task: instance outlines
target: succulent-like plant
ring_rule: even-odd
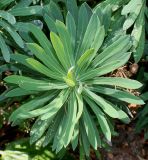
[[[104,28],[99,19],[99,14],[92,11],[86,3],[82,4],[79,9],[75,1],[67,1],[68,11],[65,20],[65,25],[61,12],[56,12],[53,16],[48,15],[47,8],[44,18],[50,31],[50,37],[45,35],[41,29],[32,24],[28,24],[29,30],[37,41],[33,43],[27,43],[26,46],[33,55],[33,57],[29,57],[18,53],[12,55],[12,59],[21,64],[22,64],[29,68],[27,76],[22,70],[20,75],[14,75],[6,77],[4,81],[15,87],[4,96],[10,97],[27,95],[31,95],[27,101],[11,114],[10,121],[15,125],[22,123],[22,121],[32,118],[37,118],[30,132],[31,138],[31,143],[33,143],[42,137],[44,137],[43,147],[50,143],[53,143],[52,148],[58,152],[63,148],[65,148],[71,143],[74,150],[78,145],[82,146],[87,156],[89,155],[90,146],[97,151],[97,148],[102,146],[104,140],[111,141],[111,136],[113,132],[111,123],[111,119],[119,119],[127,124],[130,120],[128,116],[123,110],[126,110],[126,103],[144,104],[143,100],[133,95],[126,90],[129,89],[137,89],[143,85],[137,81],[118,77],[107,77],[107,74],[124,65],[130,57],[131,53],[127,51],[131,48],[131,39],[129,35],[117,36],[106,44],[106,47],[101,47],[107,35]],[[69,2],[74,3],[69,5]]]

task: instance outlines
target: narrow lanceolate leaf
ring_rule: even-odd
[[[135,23],[134,26],[133,30],[131,34],[132,35],[134,39],[133,38],[133,42],[134,58],[136,63],[138,63],[140,60],[142,56],[144,51],[145,37],[145,23],[144,19],[145,15],[145,5],[143,5],[141,9],[140,13],[137,18]]]
[[[9,11],[12,15],[17,16],[23,16],[38,15],[42,15],[42,7],[40,6],[31,6],[29,7],[24,7],[14,8],[13,10],[13,8]]]
[[[83,112],[83,108],[84,104],[83,103],[83,99],[81,94],[76,93],[77,103],[78,101],[78,108],[77,106],[78,110],[77,113],[76,122],[78,122]]]
[[[143,86],[142,85],[139,81],[138,83],[138,81],[125,78],[117,77],[101,77],[93,79],[90,83],[89,81],[88,84],[104,85],[109,85],[117,87],[118,86],[124,88],[133,89],[137,89]]]
[[[69,143],[72,138],[72,137],[76,123],[77,109],[77,102],[76,97],[74,93],[72,93],[70,97],[70,99],[68,107],[67,116],[66,127],[63,133],[63,136],[61,140],[64,142],[64,146],[66,147]]]
[[[104,60],[106,60],[110,57],[115,55],[121,52],[126,52],[131,48],[131,44],[130,37],[128,36],[121,36],[120,38],[106,48],[105,48],[103,52],[98,55],[94,60],[93,62],[93,66],[96,67],[100,64],[104,64],[102,63],[106,61]]]
[[[0,2],[0,9],[2,9],[2,8],[7,6],[8,5],[12,2],[16,0],[3,0],[1,1]]]
[[[28,7],[32,2],[32,0],[24,0],[26,1],[22,0],[14,6],[13,9],[25,7]]]
[[[101,107],[103,111],[111,117],[113,118],[117,118],[121,120],[126,123],[129,123],[130,121],[130,120],[127,114],[121,110],[121,109],[107,101],[103,98],[98,95],[97,95],[89,90],[87,89],[85,89],[84,94],[85,94],[91,98],[89,99],[91,99]]]
[[[24,48],[24,43],[22,39],[17,32],[16,32],[14,28],[10,26],[11,25],[6,22],[2,21],[0,21],[0,26],[2,26],[11,36],[14,40],[19,46],[19,47]]]
[[[116,61],[110,62],[102,66],[95,69],[91,69],[87,71],[86,72],[86,73],[81,74],[79,80],[83,81],[87,80],[92,79],[97,76],[101,76],[111,72],[112,71],[113,71],[118,68],[124,65],[129,59],[131,54],[127,53],[124,53],[122,56],[117,58]]]
[[[82,142],[84,149],[84,151],[87,157],[88,156],[90,155],[90,143],[88,139],[87,135],[85,131],[85,128],[83,123],[80,123],[80,130]]]
[[[76,21],[75,23],[74,19],[70,13],[68,12],[67,16],[66,17],[66,26],[69,33],[70,37],[71,40],[70,40],[72,44],[72,48],[74,52],[76,44]]]
[[[5,61],[8,62],[10,61],[10,53],[8,48],[6,44],[4,39],[0,33],[0,46],[1,52]]]
[[[33,67],[32,67],[28,64],[26,60],[30,57],[22,54],[16,53],[15,54],[11,54],[11,59],[15,61],[28,67],[29,68],[33,69]]]
[[[89,105],[95,114],[98,120],[98,122],[101,128],[103,133],[108,141],[110,142],[111,140],[111,131],[109,127],[108,123],[105,117],[105,115],[97,105],[91,100],[86,97],[85,101],[86,99],[86,101]]]
[[[59,63],[53,62],[49,55],[46,53],[45,52],[38,44],[34,43],[28,43],[27,46],[34,55],[41,61],[49,68],[53,71],[56,72],[57,72],[62,76],[64,76],[65,73],[64,72],[62,69],[62,67]]]
[[[66,4],[67,6],[67,8],[70,14],[73,16],[75,23],[77,23],[78,17],[78,8],[77,4],[75,0],[68,0]]]
[[[66,125],[66,121],[67,115],[64,114],[61,121],[60,122],[57,131],[56,129],[56,133],[55,133],[52,147],[52,150],[56,150],[56,154],[57,153],[63,148],[63,141],[60,141],[60,140],[62,136],[62,134],[66,126],[65,123]]]
[[[119,118],[118,111],[109,103],[104,99],[103,98],[99,96],[87,89],[84,90],[84,94],[86,94],[88,96],[100,106],[98,107],[101,107],[105,113],[109,115],[110,117],[115,118]]]
[[[83,40],[82,41],[81,46],[80,44],[78,48],[80,49],[77,51],[77,58],[79,58],[87,49],[91,48],[92,43],[96,34],[96,32],[100,26],[100,22],[98,16],[95,14],[93,14],[90,20],[85,33],[84,36]]]
[[[84,106],[83,115],[83,121],[85,128],[86,133],[88,137],[88,139],[90,143],[93,147],[95,149],[97,149],[97,136],[99,136],[95,134],[95,130],[93,126],[92,121],[88,112],[86,108],[86,106]]]
[[[49,106],[45,108],[47,108],[47,113],[43,111],[45,114],[41,116],[41,118],[42,120],[47,119],[50,117],[51,117],[57,113],[59,109],[63,106],[67,99],[69,95],[70,90],[68,89],[64,89],[66,90],[62,90],[57,98],[56,98],[48,105],[46,106]]]
[[[56,133],[56,132],[58,129],[60,123],[63,117],[62,113],[63,115],[63,112],[60,112],[58,113],[57,114],[53,121],[50,125],[45,136],[45,139],[43,143],[43,147],[47,146],[51,141],[54,137]]]
[[[43,16],[45,21],[47,25],[49,30],[55,33],[57,33],[57,31],[56,26],[54,20],[48,15],[46,14]]]
[[[69,57],[70,56],[66,55],[65,49],[64,51],[64,47],[60,38],[55,33],[51,32],[50,35],[52,44],[56,52],[56,54],[59,60],[65,69],[67,71],[71,66],[69,61]]]
[[[53,93],[52,91],[52,94],[45,94],[39,97],[37,97],[33,99],[28,102],[27,102],[20,107],[12,113],[9,119],[11,121],[15,121],[21,116],[19,115],[25,112],[28,112],[37,108],[40,106],[44,105],[46,103],[55,96],[56,93],[55,92]]]
[[[16,88],[11,90],[4,95],[7,97],[14,97],[27,95],[34,94],[38,93],[35,91],[30,91],[20,88]]]
[[[86,67],[87,65],[89,60],[91,59],[94,52],[94,49],[90,48],[92,49],[89,49],[83,54],[82,55],[77,62],[78,68],[79,71],[83,69],[86,69],[85,65]]]
[[[13,76],[9,76],[4,79],[5,81],[9,83],[13,83],[19,85],[19,87],[20,87],[26,90],[33,91],[44,91],[58,89],[62,89],[67,88],[67,85],[63,83],[64,84],[56,83],[48,82],[47,80],[43,81],[44,80],[37,80],[30,78],[22,76],[12,75]]]
[[[77,56],[76,51],[77,51],[79,46],[81,45],[84,35],[90,19],[90,16],[87,10],[86,5],[84,2],[79,9],[78,15],[78,19],[77,32],[77,38],[76,47],[77,47],[75,51],[75,56]]]
[[[49,126],[51,122],[52,119],[42,120],[39,118],[38,118],[32,127],[30,133],[31,136],[30,141],[31,145],[32,144],[38,140],[40,138],[41,138],[44,133]]]
[[[45,75],[46,76],[54,79],[63,80],[63,76],[62,78],[58,73],[53,72],[48,68],[42,64],[38,61],[32,58],[28,58],[27,60],[26,58],[27,63],[31,66],[32,66],[33,69]]]
[[[50,42],[42,31],[41,29],[40,29],[36,26],[32,24],[28,24],[29,31],[31,32],[40,44],[47,54],[49,54],[51,59],[53,62],[57,62],[56,59],[54,55],[54,51],[52,46]]]
[[[64,23],[61,22],[57,20],[56,23],[56,27],[60,38],[64,48],[65,53],[67,56],[68,61],[69,61],[72,66],[74,65],[74,59],[73,55],[74,51],[72,47],[72,45],[70,35]]]
[[[19,114],[18,117],[19,119],[23,119],[32,118],[37,116],[41,116],[41,120],[45,120],[49,118],[54,117],[59,110],[63,105],[67,99],[67,98],[69,94],[69,90],[62,90],[58,96],[48,104],[41,108],[33,110],[29,112],[24,112]]]
[[[71,141],[72,147],[74,151],[78,145],[79,139],[79,131],[80,133],[79,128],[79,123],[76,123],[73,134]]]
[[[16,22],[16,20],[14,16],[8,12],[5,11],[1,11],[0,9],[0,18],[2,18],[6,20],[11,24],[15,24]]]
[[[104,26],[100,26],[102,27],[99,27],[98,31],[97,31],[93,42],[92,43],[91,48],[94,48],[94,55],[95,55],[101,46],[104,40],[105,36],[105,31]]]
[[[112,89],[104,87],[98,86],[96,87],[90,87],[89,89],[92,91],[103,94],[113,97],[125,102],[135,104],[144,104],[144,101],[138,97],[137,97],[132,94],[127,92],[128,91],[123,91],[116,89]]]
[[[58,5],[58,3],[57,5],[54,1],[50,1],[50,3],[44,6],[44,10],[54,21],[57,20],[61,20],[59,21],[63,22],[63,18],[62,13]]]

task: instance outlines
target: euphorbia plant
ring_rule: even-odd
[[[102,147],[103,141],[111,141],[112,130],[111,119],[119,119],[127,124],[130,120],[127,114],[123,111],[126,107],[127,103],[142,104],[144,103],[140,98],[133,95],[125,89],[137,89],[143,85],[137,81],[118,77],[106,77],[107,74],[124,65],[129,60],[131,53],[127,51],[131,48],[131,39],[129,35],[123,35],[115,37],[114,42],[112,40],[106,44],[106,46],[102,48],[106,36],[104,28],[99,19],[99,14],[93,12],[85,2],[79,9],[75,2],[67,13],[64,24],[63,18],[61,13],[57,16],[50,16],[46,10],[44,17],[50,31],[50,40],[48,35],[46,37],[42,30],[32,24],[28,24],[29,29],[30,31],[37,41],[33,43],[27,43],[26,45],[28,49],[33,55],[33,57],[29,57],[18,53],[12,55],[12,59],[24,65],[30,69],[28,75],[25,75],[22,69],[21,75],[13,75],[3,79],[8,83],[15,87],[5,95],[9,97],[28,95],[31,95],[26,103],[22,104],[17,110],[12,113],[10,120],[15,125],[22,123],[22,121],[32,118],[37,118],[30,132],[31,138],[31,143],[33,143],[44,136],[43,147],[52,142],[52,148],[58,152],[62,149],[67,147],[71,143],[74,150],[79,145],[83,147],[86,155],[89,156],[90,147],[96,150],[100,147]],[[60,20],[56,20],[55,17],[59,17]]]

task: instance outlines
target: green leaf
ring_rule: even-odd
[[[38,15],[42,15],[42,7],[40,6],[30,6],[28,7],[24,7],[14,8],[13,10],[13,8],[10,10],[8,11],[14,16],[25,16]]]
[[[18,3],[12,8],[14,9],[18,8],[27,7],[32,3],[32,0],[27,0],[23,1],[25,0],[20,0],[19,3]]]
[[[0,68],[0,74],[3,72],[10,70],[11,71],[15,71],[15,72],[19,70],[17,66],[18,65],[8,64],[3,64],[5,65],[1,65]]]
[[[88,137],[88,139],[90,143],[93,147],[95,149],[97,149],[97,136],[99,136],[95,134],[95,130],[93,125],[92,122],[92,121],[88,112],[86,108],[86,106],[84,106],[83,113],[82,117],[85,128],[86,133]]]
[[[109,103],[104,99],[98,95],[97,95],[89,90],[87,89],[85,89],[84,91],[84,95],[85,94],[99,105],[99,107],[101,107],[103,111],[111,117],[114,118],[119,118],[118,111]]]
[[[77,62],[79,72],[82,68],[83,70],[85,66],[85,69],[86,69],[85,65],[86,67],[87,63],[91,58],[94,52],[94,49],[90,48],[92,49],[88,49],[84,54],[83,53]]]
[[[63,89],[67,88],[67,85],[65,84],[57,83],[53,83],[49,81],[45,80],[44,81],[42,80],[37,80],[30,78],[22,76],[12,75],[13,76],[9,76],[4,79],[5,81],[9,83],[13,83],[19,85],[19,87],[29,91],[45,91],[58,89],[61,90],[59,89]]]
[[[56,26],[54,20],[48,15],[46,14],[43,16],[45,21],[47,25],[49,30],[52,32],[57,33],[57,31]]]
[[[49,54],[50,58],[52,61],[57,63],[57,61],[54,55],[54,51],[52,46],[50,42],[42,31],[41,29],[36,26],[32,24],[28,24],[29,31],[31,32],[43,48],[45,50],[46,54]]]
[[[14,40],[19,46],[19,47],[24,48],[24,43],[22,39],[19,35],[15,30],[14,28],[10,26],[7,22],[1,21],[0,22],[0,27],[1,25],[4,29],[5,27],[5,29],[11,36]]]
[[[52,123],[50,125],[45,136],[45,139],[43,143],[43,147],[47,146],[51,141],[54,137],[56,133],[56,132],[58,129],[60,123],[63,117],[62,113],[63,115],[63,112],[58,112]]]
[[[42,120],[48,119],[50,117],[54,116],[64,104],[66,101],[69,95],[70,90],[69,90],[65,89],[67,90],[62,90],[57,98],[55,98],[51,103],[50,102],[47,106],[43,107],[47,109],[41,109],[43,112],[44,113],[41,117]],[[40,111],[41,110],[37,111],[40,112]],[[35,111],[34,112],[35,114]]]
[[[144,48],[145,44],[144,46],[145,42],[145,35],[144,26],[142,32],[140,39],[139,38],[139,43],[136,50],[133,54],[134,54],[134,59],[136,63],[138,63],[143,55],[144,52]]]
[[[54,21],[57,20],[61,20],[59,21],[63,22],[63,17],[61,11],[59,7],[56,3],[51,0],[49,4],[44,6],[45,13],[47,13]]]
[[[143,93],[140,97],[145,101],[147,101],[148,99],[148,92],[144,92],[146,93]]]
[[[129,123],[130,121],[130,120],[126,113],[124,112],[116,106],[107,101],[103,98],[98,95],[97,95],[89,90],[87,89],[84,90],[84,94],[85,94],[91,99],[96,102],[99,106],[100,107],[101,107],[103,111],[111,117],[113,118],[117,118],[121,120],[126,123]]]
[[[58,96],[48,104],[41,108],[37,109],[27,112],[20,113],[18,116],[19,119],[24,119],[31,118],[39,116],[41,116],[41,120],[46,120],[46,119],[54,117],[59,110],[63,105],[67,99],[69,92],[69,90],[62,90]]]
[[[94,52],[95,55],[101,46],[104,40],[105,36],[105,31],[104,26],[100,26],[102,27],[99,27],[98,31],[97,31],[93,42],[92,43],[91,47],[95,49]]]
[[[86,7],[86,3],[84,3],[80,6],[78,14],[78,18],[77,33],[77,37],[76,48],[77,48],[81,45],[84,35],[90,19],[90,16],[88,12]],[[76,56],[77,56],[76,52],[75,55]],[[76,51],[78,52],[77,49]]]
[[[68,0],[66,4],[67,8],[67,9],[70,13],[74,19],[75,21],[75,23],[77,23],[78,17],[78,8],[77,4],[75,0]]]
[[[61,139],[59,140],[62,141],[63,141],[64,145],[65,148],[69,143],[72,138],[74,130],[76,124],[77,108],[77,104],[76,97],[74,93],[71,93],[71,94],[68,107],[67,111],[67,115],[66,126],[65,130],[63,130],[63,135]]]
[[[11,90],[4,95],[7,97],[14,97],[28,95],[38,93],[34,91],[30,91],[20,88],[16,88]]]
[[[28,102],[27,102],[24,104],[23,104],[16,110],[12,113],[9,119],[9,121],[13,121],[14,122],[19,119],[20,115],[21,114],[25,112],[25,113],[29,113],[28,112],[37,108],[43,105],[48,102],[48,101],[54,97],[56,92],[53,93],[52,91],[52,94],[43,94],[42,96],[38,97],[37,97],[33,99]]]
[[[57,153],[63,148],[63,141],[61,142],[62,141],[58,141],[60,140],[64,129],[65,129],[66,125],[65,126],[66,122],[66,118],[67,116],[68,115],[64,114],[62,119],[60,123],[59,124],[58,128],[54,137],[53,146],[52,145],[52,150],[56,150],[56,154]]]
[[[12,2],[16,0],[2,0],[0,3],[0,9],[4,8],[5,7],[11,3]]]
[[[31,136],[30,140],[30,144],[32,144],[38,140],[40,139],[38,138],[41,138],[44,133],[49,126],[51,122],[52,119],[42,120],[39,118],[38,118],[33,125],[30,132],[30,136]]]
[[[111,71],[115,71],[113,70],[117,69],[125,64],[129,59],[131,54],[127,53],[124,53],[122,56],[117,59],[115,60],[117,61],[113,61],[109,63],[95,69],[90,69],[87,71],[86,72],[86,73],[81,74],[79,78],[80,81],[84,81],[86,80],[93,79],[95,77],[104,75],[111,72]]]
[[[83,123],[81,123],[80,130],[82,142],[85,154],[87,155],[85,156],[89,156],[90,154],[90,145],[87,135],[85,131],[85,128]]]
[[[38,61],[32,58],[28,58],[27,60],[26,58],[27,63],[35,70],[45,75],[45,76],[58,80],[56,79],[60,80],[63,80],[63,76],[62,78],[58,73],[53,72],[48,68]]]
[[[88,98],[85,99],[86,101],[89,105],[95,114],[98,120],[98,122],[101,128],[103,133],[108,141],[111,142],[111,132],[108,124],[104,114],[98,106],[92,101]]]
[[[79,137],[79,123],[76,123],[73,134],[71,141],[72,147],[74,151],[78,145]]]
[[[117,40],[106,48],[105,47],[104,51],[97,56],[96,57],[93,62],[93,66],[96,67],[103,63],[104,62],[109,58],[112,56],[113,56],[121,52],[123,52],[123,53],[127,51],[131,48],[131,44],[130,37],[126,35],[127,36],[122,36]]]
[[[0,33],[0,47],[3,57],[6,62],[9,62],[10,60],[10,53],[8,48],[6,44],[4,39]]]
[[[32,67],[28,64],[26,60],[30,57],[22,54],[16,53],[15,54],[11,54],[11,59],[20,63],[32,69],[34,68]]]
[[[56,26],[59,36],[64,48],[65,54],[66,56],[67,54],[67,59],[70,63],[72,67],[74,65],[74,61],[73,52],[74,52],[72,46],[70,35],[65,25],[63,25],[65,24],[57,20],[56,22]]]
[[[41,61],[49,68],[50,68],[52,71],[57,72],[62,76],[64,76],[65,73],[64,72],[61,68],[63,67],[58,63],[53,62],[48,54],[46,53],[45,52],[38,44],[34,43],[28,43],[27,46],[30,51]]]
[[[116,87],[118,86],[124,88],[133,89],[137,89],[143,86],[142,85],[140,82],[139,82],[135,80],[127,79],[129,78],[114,77],[101,77],[93,79],[91,82],[87,83],[89,84],[104,85],[111,85]]]
[[[2,18],[6,20],[11,24],[15,24],[16,22],[16,20],[14,16],[8,12],[5,11],[1,11],[0,9],[0,18]]]
[[[54,32],[50,32],[51,41],[54,48],[56,52],[56,54],[59,60],[65,69],[67,71],[71,66],[69,60],[69,56],[67,55],[66,54],[64,50],[64,47],[60,38],[59,39],[59,35],[58,37]]]
[[[89,22],[85,32],[84,37],[78,48],[78,50],[76,54],[77,54],[77,58],[79,58],[85,51],[91,47],[93,41],[97,31],[100,26],[100,22],[98,16],[95,14],[93,14]]]
[[[111,6],[109,3],[103,10],[103,14],[102,23],[104,27],[106,34],[110,26],[111,22],[111,18],[112,14]],[[100,15],[99,16],[100,18]]]
[[[83,112],[83,107],[84,107],[82,95],[81,94],[77,94],[76,92],[76,96],[78,104],[78,109],[77,113],[76,122],[78,122],[81,117],[81,116]]]
[[[66,17],[66,26],[70,36],[70,40],[72,44],[72,50],[75,50],[76,42],[76,21],[75,23],[74,19],[70,13],[68,12],[67,16]]]
[[[136,11],[134,10],[138,8],[136,7],[141,7],[142,0],[132,0],[130,1],[129,2],[129,3],[123,7],[122,11],[122,15],[126,15],[130,13],[131,12]]]
[[[96,87],[90,87],[89,89],[95,92],[107,95],[118,99],[125,102],[133,104],[141,104],[139,105],[145,104],[143,100],[138,97],[137,97],[132,94],[125,91],[123,91],[116,89],[112,89],[104,87],[98,86]]]

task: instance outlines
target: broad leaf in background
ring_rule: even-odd
[[[123,30],[127,31],[129,28],[133,26],[133,29],[131,35],[133,38],[133,45],[132,49],[134,60],[137,64],[138,63],[143,55],[144,50],[145,38],[145,17],[144,13],[145,11],[146,1],[144,0],[130,0],[128,4],[123,7],[122,12],[121,14],[127,17],[123,25]]]

